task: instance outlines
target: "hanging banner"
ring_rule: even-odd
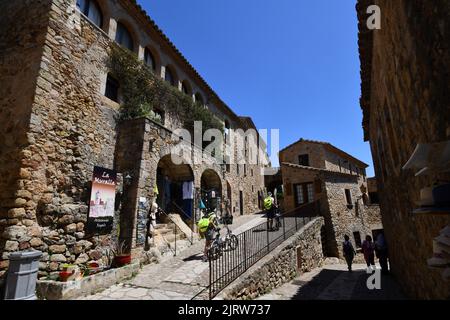
[[[89,203],[89,209],[87,225],[88,232],[96,234],[106,234],[111,233],[113,225],[115,202],[117,175],[115,171],[99,167],[94,167],[90,202]]]

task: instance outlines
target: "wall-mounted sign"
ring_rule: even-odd
[[[89,211],[87,224],[87,228],[90,233],[99,234],[107,234],[112,231],[114,215],[116,190],[117,175],[115,171],[99,167],[94,167],[90,202],[89,203]]]

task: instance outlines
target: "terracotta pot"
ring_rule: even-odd
[[[118,256],[114,257],[114,262],[116,266],[121,267],[123,266],[131,263],[131,255],[127,255],[125,256]]]
[[[71,275],[72,277],[73,272],[64,271],[60,271],[59,276],[60,280],[63,282],[67,282],[68,279]]]

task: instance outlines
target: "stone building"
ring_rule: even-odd
[[[63,263],[82,263],[92,260],[102,260],[110,239],[109,235],[97,237],[86,232],[86,224],[93,168],[97,166],[115,170],[119,177],[118,196],[116,200],[120,238],[132,246],[134,256],[140,257],[144,235],[145,215],[139,214],[140,200],[147,204],[155,195],[155,187],[161,184],[161,176],[171,180],[171,204],[181,199],[181,182],[193,181],[196,202],[206,192],[213,191],[222,203],[230,202],[230,208],[234,215],[250,214],[259,210],[258,197],[265,186],[261,168],[265,166],[259,151],[265,149],[264,141],[257,136],[259,150],[254,152],[246,138],[245,151],[256,153],[257,162],[239,164],[229,163],[225,164],[210,155],[201,156],[202,145],[187,142],[172,134],[180,125],[180,115],[161,106],[153,107],[153,118],[142,117],[118,122],[125,85],[111,75],[107,62],[113,46],[125,48],[146,64],[161,83],[167,82],[178,95],[182,94],[203,107],[223,124],[226,144],[235,139],[230,130],[256,128],[250,118],[239,116],[225,104],[134,0],[17,0],[0,3],[0,248],[0,278],[9,265],[8,256],[11,252],[32,248],[41,250],[45,253],[40,265],[40,276],[60,269]],[[192,164],[174,164],[170,151],[176,145],[183,147],[191,155],[201,160]],[[164,185],[157,190],[163,194]]]
[[[383,224],[390,253],[390,262],[391,270],[399,280],[405,291],[411,298],[428,299],[448,299],[450,295],[450,283],[442,277],[442,269],[429,268],[426,261],[433,256],[433,240],[450,221],[450,212],[446,210],[431,210],[427,213],[417,214],[418,202],[421,189],[432,186],[436,180],[450,181],[450,174],[437,171],[431,174],[425,174],[415,177],[415,170],[403,170],[402,168],[410,158],[418,143],[428,143],[441,142],[450,140],[450,78],[450,63],[449,32],[450,10],[449,4],[447,0],[427,1],[417,1],[401,0],[396,1],[382,0],[371,1],[359,0],[356,7],[359,21],[359,49],[361,64],[361,88],[362,94],[360,102],[363,115],[364,140],[370,142],[377,182]],[[367,8],[375,3],[380,9],[380,29],[368,29],[367,24],[369,16]]]
[[[296,212],[308,214],[312,212],[322,215],[326,221],[323,232],[324,242],[324,250],[327,256],[342,257],[342,245],[344,234],[349,235],[355,247],[359,248],[366,235],[375,236],[383,229],[378,205],[369,204],[366,171],[368,165],[345,152],[326,142],[301,139],[280,151],[279,156],[284,189],[284,197],[283,204],[287,212]]]

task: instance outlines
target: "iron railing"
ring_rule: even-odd
[[[248,230],[236,235],[238,238],[238,245],[236,249],[232,251],[224,251],[222,255],[216,260],[209,260],[209,299],[212,299],[220,292],[262,258],[299,230],[309,222],[319,215],[319,203],[317,201],[302,206],[291,211],[285,213],[280,217],[281,227],[275,231],[268,231],[268,222],[264,222]],[[275,227],[275,218],[273,224]]]

